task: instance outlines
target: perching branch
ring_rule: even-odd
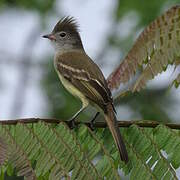
[[[162,124],[172,129],[180,129],[180,124],[170,123],[163,123],[155,121],[145,120],[139,120],[131,121],[133,120],[128,121],[122,120],[124,121],[120,120],[122,121],[118,121],[118,126],[121,127],[128,127],[134,124],[139,126],[140,127],[154,128],[161,124]],[[48,123],[55,123],[57,124],[61,122],[66,122],[68,126],[70,123],[71,122],[58,119],[39,118],[21,118],[23,119],[6,120],[0,120],[0,124],[5,125],[16,125],[18,123],[25,123],[23,124],[32,123],[39,123],[37,122],[42,121]],[[92,125],[96,128],[103,128],[107,127],[107,124],[104,122],[96,122]],[[83,123],[86,125],[90,127],[91,127],[91,123]],[[75,125],[78,125],[82,123],[83,122],[77,122],[76,120]]]

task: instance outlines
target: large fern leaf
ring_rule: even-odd
[[[27,163],[30,159],[35,164],[35,168],[33,171],[37,177],[44,176],[48,174],[49,178],[53,180],[57,179],[59,180],[62,176],[69,180],[70,176],[69,172],[73,169],[72,175],[73,179],[83,179],[86,175],[89,180],[99,176],[95,168],[90,160],[86,156],[77,143],[69,128],[65,124],[61,123],[57,128],[52,128],[49,124],[45,123],[39,123],[32,125],[19,124],[15,126],[11,126],[7,127],[5,126],[1,126],[1,133],[3,138],[5,134],[5,136],[13,138],[10,142],[6,142],[9,146],[10,152],[7,153],[12,154],[12,158],[9,159],[9,163],[13,165],[16,169],[18,163],[18,167],[23,170],[27,159]],[[28,164],[30,169],[32,169],[32,164]],[[21,159],[19,165],[17,160]],[[24,154],[26,158],[22,159]],[[13,149],[12,146],[16,146]],[[25,175],[21,173],[20,175]]]
[[[24,176],[26,179],[31,180],[36,179],[36,176],[34,171],[32,167],[30,159],[28,157],[27,153],[23,150],[21,146],[23,144],[18,144],[19,137],[18,135],[16,139],[13,135],[14,131],[14,129],[11,131],[8,126],[1,126],[0,129],[1,138],[3,138],[5,142],[1,141],[1,146],[3,146],[6,148],[1,152],[2,157],[0,158],[1,160],[4,156],[4,154],[8,154],[8,159],[11,164],[16,168],[17,174],[17,175],[22,176]]]
[[[13,166],[17,175],[23,176],[27,179],[71,179],[120,179],[119,169],[122,169],[126,175],[133,179],[178,179],[176,173],[176,169],[180,167],[180,143],[179,130],[173,130],[164,125],[160,125],[154,128],[143,128],[136,125],[132,125],[128,128],[122,128],[121,130],[128,152],[130,161],[126,165],[120,160],[118,152],[109,133],[108,129],[101,128],[93,131],[85,125],[80,126],[74,130],[70,130],[68,126],[64,123],[53,124],[44,122],[32,123],[27,124],[22,122],[15,125],[0,124],[0,157],[1,167],[0,172],[4,173],[9,167]]]
[[[133,88],[133,91],[139,90],[144,87],[146,82],[151,79],[159,73],[166,69],[169,64],[175,64],[176,60],[179,59],[180,53],[180,6],[174,6],[161,16],[154,21],[142,32],[132,48],[125,58],[116,70],[109,76],[108,81],[109,87],[112,89],[116,88],[122,83],[128,82],[132,75],[134,75],[137,71],[138,67],[141,67],[143,69],[141,75],[137,80]]]

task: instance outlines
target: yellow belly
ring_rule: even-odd
[[[58,72],[58,75],[63,85],[72,95],[77,97],[82,101],[82,105],[83,107],[87,107],[89,103],[87,98],[75,87],[67,80]]]

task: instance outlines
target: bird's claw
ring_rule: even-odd
[[[74,129],[76,127],[75,120],[76,119],[71,119],[73,120],[68,121],[68,125],[70,129]]]
[[[94,124],[94,120],[91,120],[89,124],[89,128],[93,131],[95,130]]]

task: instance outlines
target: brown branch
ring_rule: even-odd
[[[154,128],[161,124],[165,125],[170,128],[173,129],[180,129],[180,124],[170,123],[163,123],[155,121],[144,120],[128,121],[122,120],[124,121],[118,121],[118,126],[121,127],[128,127],[132,125],[138,125],[140,127]],[[0,120],[0,124],[3,125],[16,125],[18,123],[37,123],[41,121],[43,122],[50,123],[55,123],[57,124],[61,122],[65,122],[69,125],[70,125],[69,121],[66,121],[58,119],[54,119],[36,118],[23,118],[23,119],[5,120]],[[106,123],[104,122],[96,122],[92,125],[96,128],[103,128],[107,127]],[[83,123],[84,124],[90,127],[91,127],[91,124],[89,123]],[[81,124],[82,122],[75,122],[75,125]]]

